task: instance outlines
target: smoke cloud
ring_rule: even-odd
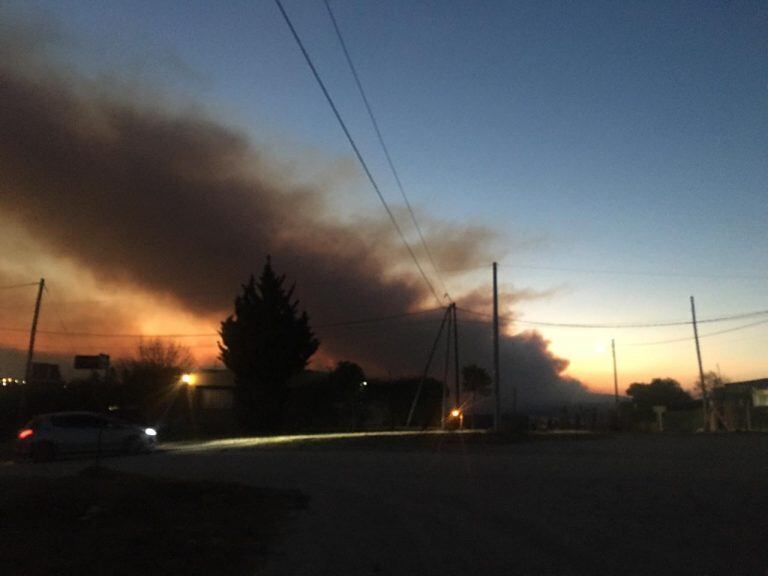
[[[47,261],[42,274],[57,276],[66,288],[59,294],[62,329],[104,332],[134,331],[157,325],[164,316],[185,317],[187,326],[207,326],[210,333],[229,312],[235,293],[252,272],[258,274],[268,253],[276,269],[296,283],[296,292],[322,343],[318,364],[351,358],[372,373],[397,375],[421,371],[440,322],[441,311],[392,321],[353,326],[332,326],[341,320],[390,316],[438,306],[422,279],[417,275],[389,221],[366,213],[343,219],[335,215],[334,191],[323,184],[305,185],[284,175],[283,167],[271,159],[267,147],[250,141],[244,134],[189,106],[177,111],[141,95],[117,96],[104,84],[81,78],[64,66],[33,52],[28,36],[0,41],[0,223],[9,225],[2,247],[23,243],[24,258],[5,254],[0,269],[2,281],[30,280],[30,261]],[[553,357],[539,333],[505,336],[502,347],[505,381],[518,384],[520,403],[563,402],[585,393],[581,383],[563,376],[568,361]],[[426,234],[439,266],[448,269],[476,266],[492,260],[490,252],[496,234],[487,227],[427,220]],[[490,365],[490,324],[467,315],[459,326],[462,361]],[[14,310],[3,310],[3,324],[27,327],[27,309],[2,295]],[[505,294],[505,303],[548,296],[521,290]],[[478,291],[463,296],[469,307],[487,307],[487,298]],[[117,343],[99,342],[118,350]]]

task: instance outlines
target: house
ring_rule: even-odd
[[[712,429],[723,429],[728,431],[751,430],[768,430],[768,378],[747,381],[728,383],[711,391],[710,398],[712,423]]]

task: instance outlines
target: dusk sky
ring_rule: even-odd
[[[684,322],[690,319],[689,297],[694,294],[700,320],[768,310],[768,10],[765,2],[330,2],[401,179],[452,297],[487,314],[492,260],[498,260],[504,312],[521,320],[507,327],[510,334],[535,329],[549,341],[552,355],[571,361],[565,373],[597,391],[613,391],[610,340],[616,339],[620,388],[655,377],[674,377],[690,388],[698,373],[693,340],[643,345],[692,337],[691,326],[621,329],[556,328],[524,322],[592,324]],[[0,77],[0,85],[24,73],[67,87],[69,102],[125,101],[167,117],[201,118],[242,138],[213,131],[238,162],[237,178],[248,172],[278,198],[290,197],[306,229],[320,230],[316,245],[309,232],[280,233],[286,254],[341,254],[348,263],[370,259],[362,270],[376,275],[369,302],[378,302],[395,293],[389,304],[332,307],[309,278],[322,278],[322,266],[301,275],[309,265],[276,265],[298,281],[297,291],[311,316],[326,323],[437,306],[399,242],[274,2],[265,0],[234,2],[10,1],[0,7],[0,47],[18,59],[14,71]],[[39,165],[17,176],[9,160],[0,166],[0,183],[13,193],[0,206],[0,285],[34,282],[44,275],[51,288],[42,308],[41,330],[159,334],[214,333],[241,281],[260,269],[269,246],[252,245],[252,263],[231,272],[230,293],[195,280],[219,273],[197,265],[213,258],[215,244],[201,237],[217,225],[178,195],[178,204],[161,205],[165,217],[190,235],[185,284],[162,267],[147,256],[122,270],[113,264],[132,260],[120,242],[110,254],[109,228],[121,235],[120,216],[94,211],[94,220],[76,218],[48,227],[64,204],[78,197],[55,191],[55,172],[38,181]],[[284,5],[383,192],[415,247],[419,246],[322,0],[284,0]],[[701,339],[704,366],[734,380],[768,377],[768,323]],[[0,328],[28,328],[36,289],[0,290]],[[41,352],[99,352],[103,343],[40,335]],[[701,335],[768,321],[768,314],[700,326]],[[216,337],[186,339],[202,364],[212,362]],[[116,198],[131,194],[116,176],[97,176],[89,185],[117,188]],[[334,338],[317,363],[342,360],[349,352]],[[290,210],[270,206],[271,227],[283,213],[282,227],[298,229]],[[4,348],[25,348],[25,333],[0,332]],[[135,340],[112,338],[112,355],[129,354]],[[379,371],[412,370],[384,352]],[[206,146],[219,146],[207,136],[195,169],[205,170]],[[0,371],[16,369],[11,352],[0,356]],[[170,145],[159,140],[151,157],[160,162]],[[419,349],[421,361],[436,326],[432,325]],[[249,146],[258,168],[241,160]],[[51,187],[26,203],[31,189]],[[143,251],[156,250],[150,230]],[[89,244],[90,226],[104,226]],[[338,298],[369,298],[352,290]],[[204,244],[203,256],[193,254],[197,240]],[[352,228],[359,245],[344,241]],[[265,226],[245,219],[232,225]],[[131,210],[117,200],[114,210]]]

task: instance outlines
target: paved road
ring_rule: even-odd
[[[268,575],[307,575],[421,574],[428,575],[505,574],[768,574],[768,435],[583,438],[544,439],[500,445],[467,437],[416,439],[396,438],[357,442],[318,442],[229,449],[196,446],[147,457],[110,459],[110,467],[159,475],[225,479],[257,485],[299,489],[310,497],[309,508],[294,517],[263,570]],[[78,464],[60,463],[35,468],[34,473],[62,472]]]

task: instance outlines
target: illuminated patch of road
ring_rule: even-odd
[[[258,437],[245,437],[221,439],[199,442],[168,442],[160,444],[161,449],[169,451],[202,451],[236,449],[308,442],[318,442],[367,438],[411,437],[445,435],[452,436],[459,434],[482,434],[486,431],[476,430],[450,431],[433,430],[424,431],[392,431],[312,434],[290,435]]]

